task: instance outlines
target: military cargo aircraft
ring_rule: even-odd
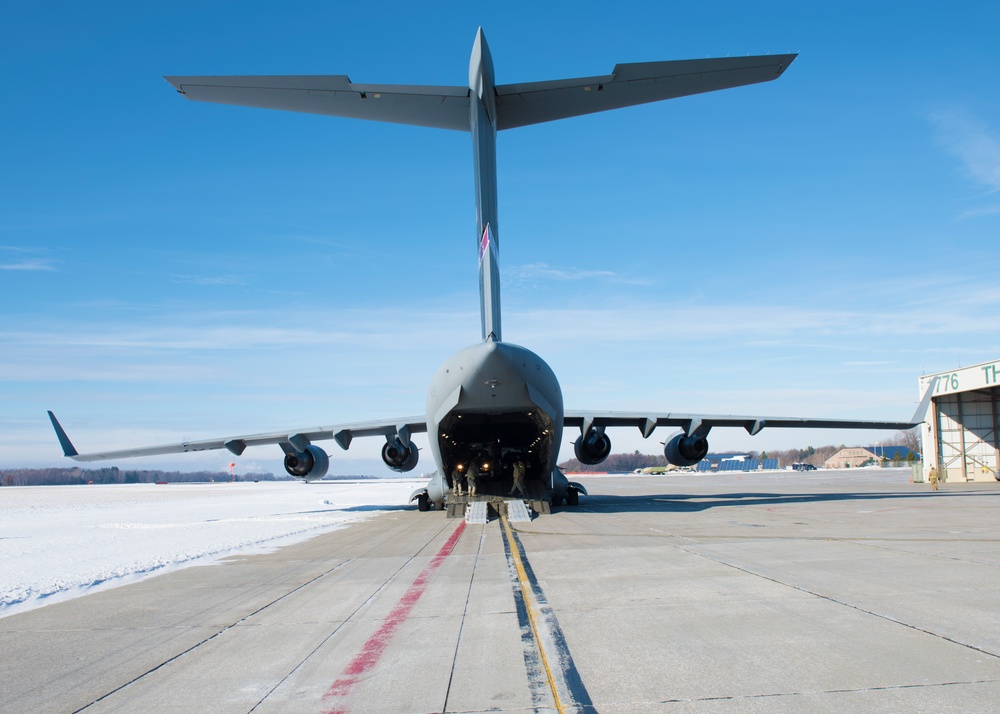
[[[426,432],[436,468],[427,485],[413,494],[420,510],[440,509],[454,496],[455,481],[475,479],[480,498],[510,493],[514,466],[518,461],[533,502],[576,505],[584,487],[568,481],[556,464],[564,428],[580,429],[574,445],[577,458],[588,466],[600,463],[612,452],[607,428],[632,426],[647,438],[659,427],[680,429],[665,441],[665,456],[672,464],[691,467],[707,455],[709,431],[716,427],[742,427],[753,436],[765,428],[908,429],[916,423],[669,413],[638,413],[565,410],[560,385],[551,368],[535,352],[502,339],[500,294],[496,154],[496,132],[543,122],[777,79],[797,57],[793,54],[619,64],[607,75],[497,86],[490,52],[481,27],[473,44],[467,86],[426,86],[353,83],[347,76],[166,76],[179,93],[192,100],[337,116],[469,132],[472,138],[482,340],[452,355],[441,365],[429,384],[424,415],[296,429],[85,454],[79,454],[52,413],[48,412],[65,456],[84,462],[217,449],[241,455],[248,446],[278,445],[284,453],[284,467],[291,476],[307,482],[323,478],[329,467],[329,454],[314,443],[330,439],[346,451],[356,437],[384,437],[381,457],[390,470],[406,473],[417,466],[419,454],[411,435]]]

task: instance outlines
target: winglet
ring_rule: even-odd
[[[73,445],[69,438],[52,411],[47,411],[48,415],[50,419],[65,456],[68,457],[74,457],[78,455],[78,452]]]
[[[924,422],[927,412],[929,408],[931,399],[935,391],[938,381],[941,377],[935,376],[930,381],[926,389],[922,399],[910,421],[915,425],[917,425]]]

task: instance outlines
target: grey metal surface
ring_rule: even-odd
[[[501,130],[635,105],[774,80],[780,76],[797,56],[796,54],[773,55],[621,64],[616,65],[611,75],[498,86],[497,94],[498,129]]]
[[[49,415],[65,455],[77,461],[84,462],[222,449],[235,442],[241,442],[240,452],[248,446],[270,445],[287,443],[292,436],[303,436],[309,441],[332,440],[349,444],[354,437],[389,436],[394,435],[400,426],[404,426],[412,433],[422,433],[428,430],[423,416],[398,417],[384,420],[348,423],[330,426],[313,426],[268,433],[222,437],[153,446],[139,447],[110,451],[78,454],[51,410]]]
[[[869,420],[830,419],[810,417],[779,417],[670,413],[647,413],[565,410],[564,426],[582,428],[585,422],[598,426],[621,427],[637,427],[642,433],[657,427],[670,427],[681,428],[690,434],[699,428],[728,427],[743,428],[754,436],[765,428],[818,428],[841,429],[886,429],[905,430],[917,425],[919,421],[904,421],[892,422]]]
[[[353,83],[344,75],[311,76],[167,76],[166,80],[188,99],[241,106],[319,114],[464,131],[468,130],[469,88],[459,86],[433,86],[370,84]]]
[[[564,639],[565,652],[551,660],[568,684],[564,710],[612,712],[992,712],[1000,695],[1000,530],[995,519],[1000,493],[998,484],[944,484],[938,493],[908,482],[908,470],[581,478],[592,495],[577,509],[557,509],[551,516],[514,527],[540,614],[549,613]],[[61,711],[133,711],[303,712],[522,711],[555,707],[551,692],[540,679],[535,635],[525,632],[500,522],[472,526],[434,514],[399,511],[271,553],[183,571],[0,620],[4,672],[0,680],[0,712]],[[326,696],[366,646],[397,622],[373,666],[341,695]],[[401,618],[400,604],[412,599],[415,585],[425,588]],[[441,549],[462,528],[447,556]]]
[[[524,500],[519,499],[509,499],[505,501],[508,519],[513,523],[525,523],[531,521],[531,517]]]
[[[473,96],[480,98],[485,86],[496,99],[491,121],[501,130],[635,105],[774,80],[779,77],[797,56],[792,54],[617,64],[609,75],[519,83],[493,86],[492,64],[481,28],[474,43],[469,86],[432,86],[353,83],[347,75],[238,76],[168,76],[164,78],[184,97],[198,101],[406,124],[469,132],[469,114]],[[480,82],[479,65],[483,56],[489,63],[489,85]]]
[[[471,525],[483,525],[487,523],[488,519],[488,505],[486,501],[473,501],[467,504],[465,515],[465,521]]]

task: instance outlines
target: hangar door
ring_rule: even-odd
[[[934,398],[937,413],[938,461],[950,481],[981,479],[985,476],[996,476],[998,472],[998,450],[1000,446],[998,442],[998,416],[1000,396],[1000,388],[990,388],[953,393]]]

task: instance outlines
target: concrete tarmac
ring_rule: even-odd
[[[907,470],[832,472],[581,478],[592,494],[579,505],[506,529],[495,519],[483,527],[405,508],[277,551],[183,570],[0,620],[0,712],[560,712],[996,712],[1000,695],[1000,484],[944,484],[938,493],[908,481]]]

